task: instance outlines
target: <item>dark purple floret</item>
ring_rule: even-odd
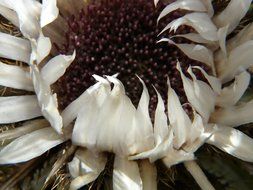
[[[137,105],[142,91],[141,85],[136,75],[143,79],[149,89],[151,100],[150,109],[154,110],[156,106],[156,95],[152,85],[160,92],[165,101],[167,94],[167,77],[169,76],[172,86],[176,91],[180,97],[182,102],[186,102],[186,98],[183,91],[182,84],[179,73],[176,68],[176,63],[178,59],[181,63],[184,70],[190,65],[198,65],[198,63],[189,59],[175,47],[166,43],[156,43],[158,39],[157,35],[165,25],[171,20],[180,16],[178,12],[172,13],[170,17],[164,20],[164,24],[160,23],[157,27],[157,18],[162,8],[154,8],[153,1],[147,0],[103,0],[99,2],[95,1],[90,3],[86,11],[82,11],[78,16],[72,16],[67,19],[70,28],[66,34],[67,43],[58,47],[59,53],[72,53],[75,48],[77,54],[76,59],[69,68],[66,73],[57,83],[60,100],[60,107],[64,108],[71,102],[84,92],[87,88],[95,83],[92,74],[103,75],[111,75],[119,72],[118,77],[123,83],[129,96],[135,105]],[[190,29],[182,27],[180,33],[184,32],[189,32]]]

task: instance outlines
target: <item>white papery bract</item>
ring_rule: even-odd
[[[66,140],[65,135],[62,130],[63,127],[62,118],[58,109],[57,95],[53,94],[50,86],[62,76],[67,68],[75,58],[75,52],[71,56],[61,55],[51,58],[49,55],[52,47],[50,39],[43,34],[43,28],[57,18],[58,14],[58,9],[55,1],[46,1],[42,4],[34,0],[24,0],[16,1],[12,0],[8,1],[4,0],[0,0],[0,14],[10,20],[21,32],[24,37],[15,37],[4,33],[0,33],[0,47],[1,51],[0,56],[11,60],[23,62],[27,64],[23,67],[19,66],[0,63],[1,70],[0,79],[0,85],[7,87],[34,92],[34,95],[29,95],[2,97],[0,101],[1,106],[0,113],[1,117],[0,124],[6,124],[19,122],[34,119],[33,124],[28,127],[25,123],[18,128],[5,132],[0,135],[4,141],[6,136],[14,140],[0,151],[0,164],[18,163],[30,160],[45,153],[48,150],[58,145]],[[48,122],[41,124],[40,119],[36,118],[43,116]]]
[[[150,177],[154,188],[155,180],[155,175],[150,175],[151,172],[156,172],[156,168],[148,163],[143,164],[143,168],[149,168],[148,172],[139,169],[138,163],[134,161],[128,161],[128,156],[142,152],[151,149],[154,144],[153,132],[152,125],[148,110],[149,96],[145,85],[141,79],[140,79],[143,85],[143,90],[137,110],[130,100],[125,94],[124,85],[114,76],[108,76],[105,78],[95,75],[93,76],[98,82],[85,91],[82,95],[68,106],[63,112],[64,124],[67,124],[76,118],[73,131],[72,138],[73,143],[82,147],[87,148],[87,151],[102,153],[103,152],[111,152],[115,154],[114,168],[113,173],[113,185],[114,189],[142,189],[143,186],[148,187],[150,186],[145,183],[150,183]],[[71,175],[75,178],[72,183],[72,187],[79,187],[79,183],[84,185],[90,182],[87,178],[89,174],[87,172],[82,178]],[[99,171],[95,165],[92,170]],[[113,88],[111,90],[111,84],[113,84]]]
[[[177,9],[181,9],[188,10],[190,13],[175,20],[168,24],[162,33],[169,29],[175,31],[182,25],[187,25],[193,28],[196,33],[177,34],[175,37],[182,37],[192,41],[196,44],[178,44],[167,38],[161,39],[160,42],[168,42],[175,45],[190,58],[201,62],[211,67],[213,72],[208,74],[200,67],[193,68],[200,70],[205,77],[209,84],[197,79],[190,66],[188,72],[191,78],[186,77],[182,71],[179,64],[177,67],[180,72],[184,88],[188,101],[201,117],[203,121],[204,125],[214,124],[217,129],[208,141],[225,151],[237,157],[246,161],[252,161],[252,155],[247,153],[249,146],[252,142],[248,137],[239,131],[234,131],[235,129],[228,133],[227,127],[233,127],[252,122],[253,120],[251,116],[253,113],[252,101],[240,103],[239,101],[247,89],[250,81],[250,74],[246,71],[252,64],[252,23],[249,24],[231,38],[227,40],[227,36],[232,33],[246,14],[251,4],[251,0],[240,0],[242,1],[231,0],[223,11],[217,14],[213,10],[211,0],[206,1],[198,0],[193,2],[190,0],[179,0],[168,4],[166,8],[162,11],[158,21],[165,16]],[[234,143],[232,136],[240,136],[240,143]],[[240,149],[240,151],[231,151],[232,148],[223,148],[226,146]],[[225,139],[229,138],[229,134],[231,135],[230,141]],[[224,136],[223,142],[221,140],[220,136]],[[214,138],[220,142],[214,143]],[[227,138],[223,135],[228,134]],[[244,147],[248,149],[243,151]],[[248,158],[244,156],[248,154]]]
[[[22,67],[0,63],[0,85],[16,89],[24,90],[35,93],[32,95],[0,97],[0,124],[14,123],[34,119],[31,123],[23,123],[21,127],[1,133],[0,140],[14,140],[0,150],[0,164],[13,164],[27,161],[41,155],[52,148],[71,138],[73,144],[78,146],[72,161],[67,165],[72,178],[70,189],[77,189],[95,180],[104,169],[107,161],[107,152],[115,154],[113,173],[113,190],[120,190],[153,190],[157,189],[156,180],[157,171],[153,163],[160,158],[168,167],[183,162],[191,171],[191,161],[195,159],[194,152],[205,143],[211,144],[232,155],[245,161],[253,161],[252,139],[241,132],[233,128],[239,125],[252,122],[253,101],[245,103],[239,102],[249,84],[250,74],[245,70],[251,65],[252,33],[252,25],[250,24],[232,38],[226,41],[227,35],[232,33],[246,13],[251,1],[242,0],[238,5],[238,0],[232,0],[224,11],[216,15],[213,9],[211,0],[178,0],[168,5],[161,14],[158,21],[171,12],[181,8],[191,12],[190,13],[169,23],[161,33],[170,29],[175,31],[183,24],[194,28],[196,33],[185,34],[173,36],[187,38],[197,44],[176,44],[170,39],[161,39],[161,42],[168,42],[174,44],[189,57],[205,64],[212,68],[212,76],[199,67],[193,68],[200,70],[206,78],[208,83],[203,82],[196,77],[190,66],[187,72],[191,78],[187,77],[178,64],[177,68],[181,76],[185,93],[189,103],[193,110],[193,118],[189,117],[183,108],[176,93],[168,81],[167,116],[165,112],[165,103],[157,90],[158,101],[153,125],[149,113],[149,94],[144,82],[139,78],[143,89],[137,109],[125,92],[124,86],[116,76],[102,76],[93,75],[97,83],[87,89],[81,96],[71,103],[61,113],[58,108],[57,94],[53,93],[51,87],[65,72],[75,57],[75,52],[71,55],[58,55],[53,57],[49,54],[54,51],[52,43],[63,42],[64,38],[62,34],[66,32],[66,21],[61,17],[76,13],[80,9],[84,7],[84,0],[44,0],[40,3],[34,0],[0,0],[0,13],[20,29],[23,37],[16,37],[0,32],[0,56],[11,60],[24,62],[27,67]],[[201,187],[213,189],[204,179]],[[73,129],[71,133],[64,129],[70,129],[73,123]],[[203,179],[194,178],[199,182]],[[156,6],[159,0],[154,0]],[[226,82],[231,83],[223,87]],[[46,119],[37,119],[42,116]]]
[[[190,13],[175,20],[168,24],[161,32],[162,33],[170,29],[176,31],[179,26],[186,25],[192,27],[196,33],[177,34],[175,37],[184,37],[198,44],[177,44],[169,40],[160,40],[163,41],[167,41],[172,44],[174,44],[190,58],[201,62],[213,68],[213,75],[217,75],[222,82],[222,84],[231,80],[240,72],[246,69],[252,65],[252,55],[251,51],[252,47],[252,23],[251,23],[243,29],[235,36],[228,40],[226,39],[229,34],[232,33],[246,14],[251,4],[251,0],[243,0],[239,1],[235,0],[231,0],[223,11],[217,14],[213,13],[212,2],[211,0],[204,1],[200,0],[193,1],[191,0],[179,0],[168,4],[166,8],[162,11],[158,19],[158,21],[175,10],[182,9],[190,11]],[[205,54],[201,56],[201,52]]]

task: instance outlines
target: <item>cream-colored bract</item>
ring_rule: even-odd
[[[56,94],[53,94],[50,85],[59,79],[64,73],[66,69],[75,58],[75,52],[71,55],[59,55],[52,58],[49,55],[52,47],[51,40],[43,35],[43,27],[55,20],[58,15],[58,9],[55,1],[49,1],[41,4],[37,1],[29,0],[13,1],[0,0],[0,14],[10,20],[16,26],[20,29],[23,37],[17,37],[4,33],[0,33],[0,47],[1,51],[0,56],[9,59],[16,61],[21,61],[28,65],[22,67],[15,65],[11,65],[0,62],[1,71],[0,78],[0,84],[5,87],[29,91],[35,95],[10,96],[8,97],[0,97],[0,124],[6,124],[19,122],[34,119],[30,124],[26,122],[18,128],[4,132],[0,135],[2,140],[10,139],[14,139],[11,143],[4,147],[0,152],[0,164],[6,164],[24,162],[40,155],[52,148],[63,142],[67,139],[63,133],[63,127],[62,118],[58,109],[58,104]],[[46,119],[42,122],[37,118],[42,116]]]
[[[238,158],[249,162],[253,162],[253,139],[233,128],[243,124],[250,123],[253,121],[251,116],[253,112],[252,101],[248,102],[239,102],[248,87],[250,80],[250,75],[246,69],[252,65],[252,24],[248,25],[236,35],[227,41],[226,40],[227,35],[233,31],[247,12],[251,3],[251,0],[243,0],[241,1],[231,0],[226,8],[220,14],[215,14],[213,9],[211,0],[177,0],[167,5],[158,18],[158,22],[165,16],[178,9],[183,9],[189,11],[188,14],[170,22],[161,32],[162,33],[168,30],[175,32],[181,25],[187,25],[195,29],[196,33],[178,34],[170,38],[162,38],[159,43],[167,42],[176,46],[190,58],[201,62],[212,68],[213,73],[209,75],[201,67],[195,67],[195,69],[199,69],[207,79],[208,83],[206,83],[197,79],[190,66],[187,72],[191,78],[186,77],[182,71],[179,62],[177,67],[181,75],[186,96],[195,113],[192,122],[182,108],[177,96],[169,84],[168,99],[168,113],[169,125],[165,118],[164,107],[158,97],[158,104],[156,112],[160,109],[159,118],[162,118],[163,124],[155,118],[154,133],[155,138],[157,138],[155,147],[150,150],[130,157],[130,160],[148,158],[153,162],[161,158],[168,167],[180,162],[184,162],[186,167],[190,172],[198,183],[203,189],[214,189],[195,162],[188,162],[194,158],[194,152],[205,142],[216,146],[222,150]],[[183,37],[194,42],[190,44],[178,44],[172,41],[177,37]],[[226,82],[231,82],[223,87]],[[155,0],[155,5],[159,2]]]
[[[34,95],[0,97],[0,124],[11,123],[33,119],[33,121],[23,123],[21,127],[1,133],[0,140],[14,140],[0,151],[0,164],[13,164],[23,162],[38,156],[69,139],[78,147],[73,160],[67,165],[72,178],[70,189],[77,189],[95,180],[104,169],[107,161],[106,151],[115,154],[113,174],[113,190],[157,190],[157,171],[153,162],[161,158],[167,167],[183,162],[188,170],[203,189],[214,189],[201,170],[193,160],[195,151],[205,143],[209,143],[234,156],[245,161],[253,162],[253,140],[235,128],[238,125],[252,122],[253,102],[241,103],[239,101],[249,85],[250,75],[246,70],[251,64],[252,34],[252,24],[247,26],[238,34],[226,42],[226,36],[232,32],[246,13],[251,1],[245,1],[231,0],[227,8],[218,15],[214,12],[211,0],[178,0],[168,5],[162,12],[158,21],[171,12],[178,9],[184,9],[192,12],[169,23],[162,32],[169,29],[176,30],[181,25],[187,25],[193,27],[197,33],[178,35],[173,37],[184,37],[198,44],[176,44],[170,39],[161,39],[161,42],[173,43],[189,57],[209,65],[214,73],[208,75],[201,67],[194,67],[201,71],[207,80],[208,84],[197,79],[190,66],[187,72],[191,78],[187,77],[182,71],[179,62],[177,67],[182,79],[185,92],[189,103],[193,110],[193,119],[189,117],[183,108],[176,93],[172,88],[168,78],[168,82],[167,116],[165,112],[165,104],[157,90],[158,101],[153,124],[149,115],[149,94],[144,82],[139,78],[143,89],[137,109],[125,93],[124,85],[117,78],[117,74],[113,76],[94,76],[97,82],[86,90],[83,94],[61,112],[58,109],[57,95],[52,93],[50,86],[62,76],[67,68],[75,58],[75,52],[71,55],[57,55],[53,57],[49,54],[54,52],[51,42],[58,43],[63,42],[64,38],[63,34],[66,30],[66,23],[62,17],[78,12],[86,3],[82,0],[43,0],[41,4],[35,0],[0,0],[0,13],[20,29],[24,38],[11,36],[10,34],[0,33],[0,56],[6,58],[23,62],[28,65],[25,69],[17,66],[0,63],[0,85],[13,88],[34,92]],[[73,124],[73,131],[66,133],[64,129]],[[223,87],[224,83],[233,80],[229,86]],[[45,119],[36,119],[42,115]],[[154,0],[156,6],[159,0]]]

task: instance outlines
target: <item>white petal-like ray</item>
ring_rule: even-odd
[[[210,113],[212,113],[214,109],[215,104],[216,96],[212,89],[211,89],[209,85],[202,81],[196,79],[195,75],[192,72],[191,68],[188,69],[188,73],[190,74],[193,79],[193,81],[192,81],[186,77],[182,71],[179,63],[178,62],[177,67],[177,68],[180,72],[183,83],[184,89],[188,100],[194,108],[194,109],[198,111],[205,121],[208,121]]]
[[[155,144],[157,145],[161,143],[161,142],[165,140],[165,138],[169,133],[168,125],[167,120],[167,118],[165,112],[165,107],[161,96],[156,90],[158,99],[157,107],[155,113],[154,130]]]
[[[38,117],[42,115],[35,95],[26,95],[24,96],[16,96],[4,97],[0,97],[0,122],[1,124],[6,123],[12,123],[20,121],[22,121]]]
[[[143,185],[143,190],[157,190],[157,170],[155,164],[150,163],[148,160],[141,160],[139,164],[140,169],[140,173]]]
[[[174,33],[178,28],[178,27],[182,25],[186,25],[191,27],[195,29],[204,39],[212,41],[217,41],[217,29],[216,27],[210,19],[210,17],[205,13],[191,13],[184,16],[174,20],[167,25],[160,33],[159,35],[170,29],[171,32],[173,29]]]
[[[38,38],[41,30],[40,27],[38,18],[41,10],[41,5],[38,1],[34,0],[18,0],[20,1],[12,0],[5,1],[5,2],[8,6],[10,8],[14,10],[17,14],[19,19],[19,23],[20,29],[23,35],[28,38],[32,38],[34,39]]]
[[[165,112],[164,104],[160,94],[156,91],[157,92],[158,100],[157,106],[155,114],[154,132],[155,146],[155,147],[147,151],[139,153],[139,154],[132,156],[129,157],[130,160],[141,159],[145,159],[147,158],[152,162],[164,157],[169,151],[172,147],[173,134],[172,130],[169,131],[167,122],[167,118]]]
[[[136,111],[134,116],[132,126],[128,129],[131,131],[128,136],[126,140],[133,143],[132,148],[133,148],[135,153],[136,153],[150,149],[154,145],[153,130],[153,129],[149,113],[149,99],[150,99],[147,88],[144,82],[139,77],[140,82],[142,83],[143,89],[141,97]],[[138,138],[142,135],[142,139]]]
[[[252,51],[253,45],[253,40],[250,40],[239,46],[231,51],[228,59],[227,64],[224,64],[219,67],[219,64],[217,64],[218,68],[217,67],[218,71],[219,77],[222,81],[224,83],[229,81],[233,79],[236,74],[242,70],[240,69],[246,69],[252,65],[253,63],[252,61],[253,57]]]
[[[188,33],[184,34],[178,34],[171,37],[171,38],[180,37],[185,38],[194,42],[204,44],[208,44],[212,43],[212,42],[201,37],[199,34],[195,33]]]
[[[191,126],[191,130],[189,136],[189,144],[195,143],[193,142],[197,140],[196,139],[200,138],[202,134],[203,132],[204,134],[204,127],[202,118],[199,114],[195,113],[194,114],[194,118]]]
[[[129,156],[129,160],[146,159],[150,159],[148,160],[152,163],[159,159],[161,159],[165,157],[172,152],[176,151],[173,148],[173,133],[171,129],[170,132],[165,138],[164,141],[159,144],[158,144],[153,148],[147,151],[142,152],[138,154],[131,156]]]
[[[98,113],[100,108],[96,101],[95,95],[94,94],[90,94],[90,96],[86,98],[85,102],[82,102],[82,108],[78,113],[75,123],[72,136],[72,140],[74,144],[84,147],[93,148],[95,148],[97,135],[99,128],[95,128],[96,124],[96,121],[99,117]]]
[[[104,83],[98,83],[92,86],[81,95],[80,99],[78,99],[68,106],[65,110],[63,116],[64,121],[64,125],[66,125],[66,121],[65,116],[66,115],[68,122],[76,116],[78,116],[73,130],[72,139],[74,143],[80,145],[84,147],[88,147],[95,148],[96,143],[100,143],[97,137],[101,126],[97,123],[100,117],[100,113],[104,108],[104,101],[109,99],[110,88],[109,83],[105,81]],[[107,115],[106,121],[109,119]],[[106,113],[110,115],[110,112]],[[108,130],[110,129],[108,126]],[[109,141],[109,143],[113,141]]]
[[[28,72],[24,70],[20,67],[18,66],[5,64],[1,62],[0,63],[0,85],[17,89],[25,90],[29,91],[33,91],[34,90],[33,85],[29,72]]]
[[[249,24],[242,29],[237,35],[227,41],[227,49],[229,52],[239,46],[250,40],[253,40],[253,23],[251,23]]]
[[[215,92],[218,94],[222,93],[221,92],[221,82],[218,78],[211,75],[207,74],[205,70],[198,66],[195,66],[191,67],[199,70],[201,71],[201,72],[207,80],[214,91]]]
[[[226,43],[226,39],[229,25],[227,25],[221,28],[219,28],[218,33],[217,31],[219,42],[219,43],[221,50],[223,53],[224,58],[227,59],[227,54]]]
[[[80,96],[75,100],[68,105],[62,112],[63,122],[64,127],[68,126],[77,116],[80,110],[83,106],[83,105],[87,105],[90,99],[89,96],[90,96],[95,93],[95,91],[99,92],[100,96],[99,101],[102,102],[104,101],[104,99],[107,95],[110,89],[109,83],[108,80],[106,84],[106,80],[101,87],[101,85],[102,84],[98,83],[94,85],[89,88]],[[98,90],[100,87],[103,88],[102,91]],[[104,94],[103,92],[104,89]],[[99,103],[101,104],[103,103]]]
[[[168,109],[167,107],[168,112],[168,116],[170,123],[170,124],[175,135],[174,140],[174,145],[178,150],[187,140],[187,136],[189,132],[191,124],[191,122],[188,116],[182,107],[182,106],[177,95],[168,82],[169,89],[168,92],[168,99],[167,103]]]
[[[50,52],[52,47],[52,46],[50,38],[42,36],[44,35],[42,34],[41,33],[37,41],[36,42],[32,41],[34,42],[31,42],[36,44],[36,48],[33,48],[33,55],[36,51],[36,61],[38,65]]]
[[[8,8],[3,5],[1,5],[2,2],[0,1],[0,14],[7,19],[13,24],[16,26],[19,26],[19,21],[16,13],[12,10]]]
[[[58,109],[58,104],[56,94],[52,94],[49,84],[46,84],[42,77],[37,65],[32,65],[30,67],[31,69],[31,73],[35,91],[37,95],[38,102],[40,106],[42,114],[50,123],[53,128],[60,134],[62,134],[62,125],[63,125],[61,116]]]
[[[73,179],[70,185],[70,190],[76,190],[89,183],[95,180],[104,169],[107,161],[107,159],[105,155],[92,152],[88,150],[80,149],[78,149],[73,159],[68,165],[69,171]]]
[[[194,118],[192,124],[190,128],[191,128],[190,132],[188,136],[188,141],[183,148],[186,152],[190,152],[194,153],[199,147],[203,145],[205,141],[209,136],[207,136],[204,132],[204,126],[202,118],[199,114],[195,113],[194,114]]]
[[[189,152],[189,153],[182,150],[176,150],[172,149],[172,151],[170,151],[167,155],[167,156],[162,159],[163,163],[169,168],[174,165],[187,161],[195,159],[194,158],[194,154],[191,152]]]
[[[48,127],[51,125],[44,119],[38,119],[34,120],[26,122],[19,127],[13,128],[15,129],[10,129],[6,131],[0,133],[0,141],[2,141],[16,138],[21,136],[32,132],[36,130],[42,129],[43,128]]]
[[[178,9],[182,9],[190,11],[205,12],[207,11],[205,7],[201,1],[199,0],[180,0],[176,1],[167,5],[160,14],[157,20],[157,22],[164,17],[170,13]]]
[[[56,19],[59,13],[59,9],[57,7],[57,0],[43,0],[42,4],[42,8],[40,21],[40,25],[42,28],[52,22]]]
[[[218,130],[208,139],[207,143],[211,144],[232,155],[236,157],[245,161],[252,162],[253,162],[253,139],[238,130],[235,129],[230,127],[222,126],[218,126]]]
[[[56,82],[65,72],[66,70],[70,65],[74,59],[75,57],[75,50],[73,54],[69,56],[63,55],[59,55],[53,58],[42,68],[41,73],[42,76],[46,83],[51,85],[52,84]]]
[[[229,26],[228,30],[228,34],[229,34],[236,28],[240,21],[246,14],[250,6],[252,1],[250,0],[239,0],[241,1],[235,0],[231,0],[228,5],[223,11],[213,18],[214,23],[220,28],[221,28],[227,25]]]
[[[32,159],[41,155],[47,151],[48,150],[64,142],[64,140],[60,138],[60,136],[56,133],[54,131],[51,127],[47,127],[49,128],[44,128],[25,135],[18,138],[3,148],[0,152],[0,164],[10,164],[24,162]]]
[[[28,40],[27,40],[9,35],[10,34],[1,33],[0,31],[0,55],[1,57],[10,59],[15,60],[22,61],[26,63],[29,63],[31,48]]]
[[[253,120],[252,113],[253,115],[253,100],[251,101],[241,105],[229,107],[222,109],[217,109],[211,116],[211,122],[213,122],[224,125],[233,126],[233,127],[238,126],[244,124],[251,123]]]
[[[113,189],[116,190],[142,190],[143,188],[142,180],[141,179],[139,168],[137,162],[127,160],[127,158],[121,158],[117,156],[115,156],[113,174]]]
[[[194,60],[200,61],[200,62],[204,63],[212,68],[213,68],[213,52],[204,46],[203,45],[185,44],[178,44],[169,39],[164,38],[157,42],[167,42],[176,46],[185,54],[190,58]]]
[[[105,102],[102,106],[103,108],[100,113],[99,118],[97,123],[98,129],[98,146],[104,150],[108,150],[112,149],[112,151],[118,155],[124,156],[137,151],[141,148],[138,143],[139,137],[135,137],[139,134],[139,129],[133,126],[132,121],[133,123],[134,114],[136,110],[131,101],[125,94],[124,86],[119,80],[114,77],[107,76],[107,78],[114,86],[111,93],[110,98],[107,98]],[[145,135],[143,135],[143,139],[147,139]],[[146,144],[141,144],[142,146],[146,146]],[[112,117],[109,120],[108,117]],[[142,129],[142,126],[139,127]],[[145,131],[142,133],[145,134]]]
[[[251,75],[250,77],[250,75],[246,70],[235,77],[235,81],[229,86],[222,89],[220,96],[217,97],[217,105],[224,107],[227,107],[235,105],[243,95],[244,93],[247,89],[250,82]]]

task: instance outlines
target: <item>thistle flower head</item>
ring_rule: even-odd
[[[57,161],[50,177],[66,162],[70,155],[74,155],[73,160],[67,165],[72,178],[70,189],[77,189],[95,180],[106,167],[108,152],[115,155],[113,167],[113,189],[157,189],[156,177],[157,172],[154,162],[160,159],[169,167],[183,162],[196,180],[203,189],[214,189],[194,160],[197,149],[205,143],[209,143],[242,160],[252,162],[252,139],[233,127],[252,122],[252,101],[243,104],[239,101],[249,85],[250,75],[246,69],[251,65],[252,54],[249,49],[252,45],[251,24],[246,27],[239,33],[230,38],[229,34],[232,33],[246,13],[250,5],[250,0],[239,1],[231,0],[221,13],[216,13],[211,1],[199,0],[181,0],[170,2],[160,14],[159,5],[161,1],[148,2],[143,0],[131,1],[112,0],[92,1],[88,5],[82,0],[45,0],[41,3],[34,0],[21,0],[17,2],[0,0],[0,13],[20,29],[23,37],[17,37],[4,33],[0,33],[1,48],[1,56],[8,59],[21,61],[27,64],[26,69],[16,66],[0,63],[4,75],[0,75],[0,84],[8,87],[30,91],[32,95],[0,97],[0,123],[13,123],[43,116],[43,120],[36,119],[31,123],[24,123],[21,127],[2,133],[0,139],[16,139],[0,150],[0,164],[10,164],[23,162],[41,155],[50,149],[69,140],[78,148],[71,146],[69,155]],[[170,38],[164,37],[156,44],[156,37],[169,30],[174,32]],[[240,8],[232,17],[228,16],[238,7]],[[177,9],[183,9],[188,11],[175,12]],[[159,29],[156,18],[163,29]],[[172,15],[165,20],[165,15]],[[185,105],[191,108],[186,110]]]

